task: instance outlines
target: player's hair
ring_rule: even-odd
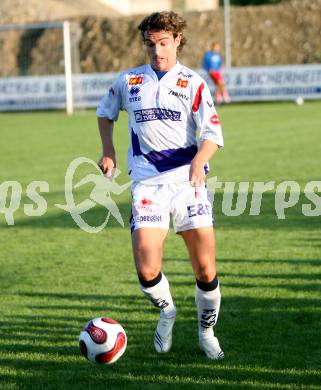
[[[182,49],[186,42],[186,39],[183,34],[183,30],[186,28],[187,24],[184,18],[183,18],[176,13],[172,11],[162,11],[153,13],[146,17],[142,20],[138,27],[144,40],[145,38],[144,33],[150,31],[160,31],[164,30],[173,33],[173,37],[176,38],[179,34],[181,37],[180,46],[179,44],[178,50]]]
[[[215,46],[219,48],[220,49],[221,48],[220,44],[216,41],[213,41],[211,47],[212,48],[216,47]]]

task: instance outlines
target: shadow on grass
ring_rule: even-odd
[[[321,259],[267,259],[217,259],[223,264],[227,264],[231,265],[238,264],[251,265],[249,264],[256,265],[265,265],[265,264],[273,266],[274,264],[285,265],[299,265],[297,266],[303,265],[314,266],[319,267],[321,264]]]
[[[32,314],[8,315],[0,320],[1,365],[8,370],[1,376],[0,383],[25,388],[77,389],[81,388],[110,389],[147,389],[175,387],[181,389],[210,389],[214,384],[216,388],[274,388],[276,384],[293,388],[305,386],[316,386],[320,384],[321,374],[317,370],[321,370],[319,335],[321,324],[320,314],[321,304],[319,299],[231,297],[224,298],[216,333],[226,354],[226,360],[219,362],[211,362],[200,352],[197,345],[196,312],[193,297],[176,298],[178,315],[174,330],[174,340],[171,352],[160,356],[153,349],[153,335],[158,313],[142,296],[37,292],[26,292],[18,294],[23,304],[32,309]],[[128,347],[124,356],[113,366],[96,366],[85,361],[78,351],[78,336],[83,325],[90,319],[107,313],[124,325],[128,338]]]
[[[9,228],[14,229],[22,227],[28,227],[36,229],[56,228],[81,229],[72,218],[69,212],[59,212],[57,208],[58,213],[49,213],[39,217],[26,217],[18,219],[15,219],[15,225],[9,227],[4,223],[0,223],[0,228]],[[95,206],[94,208],[82,214],[81,216],[85,221],[88,224],[93,227],[100,226],[108,216],[109,212],[104,208],[100,206]],[[131,212],[131,207],[130,203],[118,203],[117,205],[125,225],[129,228],[129,220]],[[110,214],[107,225],[107,228],[121,228],[121,226],[114,217]]]
[[[308,203],[303,192],[300,196],[300,200],[298,204],[291,208],[285,209],[285,219],[278,219],[275,209],[275,194],[271,193],[264,193],[260,215],[256,216],[249,215],[252,193],[249,193],[246,210],[240,216],[230,216],[223,214],[222,209],[223,194],[218,192],[215,196],[215,219],[218,228],[245,229],[268,229],[272,230],[279,229],[289,229],[293,228],[313,230],[314,229],[321,230],[320,217],[308,217],[303,215],[302,210],[302,203]],[[36,228],[50,228],[55,227],[80,229],[68,212],[61,212],[56,209],[58,212],[51,212],[39,217],[25,217],[15,220],[15,224],[12,228],[27,227]],[[81,215],[90,226],[98,226],[104,222],[108,213],[106,209],[98,205]],[[115,200],[126,226],[129,227],[129,220],[131,212],[131,202],[117,202],[117,198]],[[121,226],[111,214],[107,224],[107,228],[119,228]],[[315,237],[311,244],[321,246],[321,239]],[[1,222],[0,228],[8,228],[5,222]]]
[[[321,267],[321,259],[291,259],[271,260],[253,259],[249,260],[233,259],[219,259],[220,269],[225,265],[243,264],[248,265],[252,265],[253,271],[252,273],[241,271],[237,268],[229,272],[219,271],[218,275],[222,283],[222,287],[232,287],[242,290],[250,288],[263,289],[272,291],[276,289],[282,289],[297,292],[307,292],[319,291],[321,296],[321,272],[306,273],[302,272],[290,272],[286,273],[282,272],[271,272],[271,267],[276,264],[280,265],[284,264],[294,266]],[[195,283],[195,278],[192,272],[184,272],[166,271],[166,275],[170,281],[175,278],[174,286],[194,288]],[[268,266],[267,271],[259,273],[255,266],[263,264]],[[189,263],[189,259],[185,259],[173,258],[172,261],[179,262]],[[134,285],[135,281],[127,281],[128,284]]]

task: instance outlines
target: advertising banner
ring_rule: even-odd
[[[224,71],[225,81],[233,102],[293,100],[299,97],[305,99],[321,99],[321,65],[290,65],[288,66],[279,66],[236,68],[232,68]],[[49,76],[27,76],[0,78],[0,111],[38,110],[47,109],[62,109],[66,107],[65,79],[64,75],[53,75]],[[75,108],[85,108],[96,107],[101,99],[119,74],[113,73],[96,73],[92,74],[81,74],[73,75],[73,100]],[[214,93],[214,85],[204,70],[196,69],[198,73],[205,78],[212,92]]]

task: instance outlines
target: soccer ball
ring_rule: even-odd
[[[296,104],[301,106],[302,105],[304,104],[304,100],[303,97],[300,96],[295,99]]]
[[[127,336],[122,326],[116,321],[110,318],[95,318],[87,323],[80,334],[79,341],[80,352],[91,362],[102,364],[111,364],[115,362],[124,354],[127,344]]]

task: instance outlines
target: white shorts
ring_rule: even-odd
[[[198,189],[199,195],[195,197],[195,188],[191,186],[190,182],[185,182],[174,184],[164,184],[148,185],[138,182],[134,182],[132,186],[132,202],[131,231],[144,227],[149,227],[162,228],[168,230],[170,222],[170,214],[172,217],[172,221],[175,232],[184,231],[201,227],[213,226],[212,203],[213,199],[212,194],[208,192],[205,184]]]

